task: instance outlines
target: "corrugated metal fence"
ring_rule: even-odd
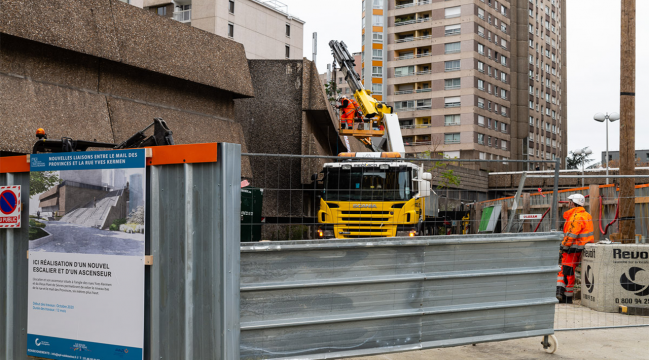
[[[531,234],[508,234],[407,238],[394,238],[377,241],[344,241],[340,240],[251,243],[241,245],[241,359],[299,358],[320,359],[394,352],[552,334],[554,325],[557,250],[561,236],[558,232]]]
[[[171,164],[158,166],[148,166],[146,255],[153,255],[153,265],[145,267],[145,359],[201,360],[206,359],[235,359],[239,357],[239,297],[240,177],[241,171],[240,144],[218,144],[218,157],[216,162]],[[0,229],[0,359],[15,360],[31,359],[27,355],[27,318],[28,266],[27,253],[29,241],[27,220],[21,229]],[[29,219],[29,172],[17,173],[0,173],[0,185],[22,185],[23,219]]]

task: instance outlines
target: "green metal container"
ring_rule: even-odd
[[[246,187],[241,189],[241,242],[257,242],[261,240],[262,212],[263,189],[251,187]]]

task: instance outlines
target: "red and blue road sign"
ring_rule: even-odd
[[[20,211],[21,213],[20,199],[21,187],[17,185],[12,186],[0,186],[0,228],[19,228],[21,225]]]

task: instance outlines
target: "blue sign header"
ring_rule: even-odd
[[[95,151],[81,152],[34,154],[30,155],[30,171],[54,171],[77,170],[110,169],[135,168],[144,168],[146,159],[145,149],[134,149],[132,150]]]

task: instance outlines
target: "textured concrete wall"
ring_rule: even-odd
[[[255,98],[235,100],[235,113],[236,121],[241,124],[249,152],[256,153],[310,155],[335,155],[346,150],[343,140],[338,136],[335,125],[337,120],[331,106],[327,101],[314,64],[307,60],[248,60],[255,93]],[[264,191],[264,216],[302,216],[313,212],[311,203],[304,199],[314,196],[311,191],[302,189],[303,185],[310,184],[312,174],[320,171],[323,160],[285,159],[261,157],[250,157],[253,173],[253,186],[269,189],[286,189],[281,191]],[[356,139],[351,139],[349,143],[355,143]]]
[[[51,139],[65,137],[106,142],[121,142],[146,126],[156,117],[164,118],[172,130],[177,144],[216,142],[241,143],[245,152],[246,146],[241,126],[234,121],[234,99],[254,95],[243,47],[239,44],[116,1],[106,0],[36,2],[0,0],[0,129],[0,151],[4,154],[31,152],[36,128],[44,127]],[[249,163],[244,162],[242,172],[250,176]]]
[[[55,0],[41,1],[19,0],[0,0],[0,33],[20,37],[108,60],[218,88],[243,96],[253,96],[243,45],[238,43],[162,17],[116,0]]]

